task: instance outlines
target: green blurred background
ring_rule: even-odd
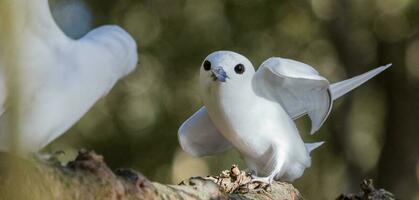
[[[388,63],[393,63],[393,67],[361,87],[335,102],[334,108],[328,120],[317,134],[308,136],[309,122],[306,118],[297,122],[305,141],[326,141],[326,145],[312,153],[312,167],[306,170],[304,175],[294,183],[307,199],[332,199],[342,192],[356,192],[362,179],[373,178],[379,187],[383,187],[393,192],[401,199],[419,199],[419,1],[415,0],[237,0],[117,0],[50,0],[51,8],[58,23],[70,37],[79,38],[94,27],[110,23],[120,25],[133,35],[138,43],[140,63],[136,71],[118,83],[109,95],[100,101],[69,131],[44,150],[49,151],[65,150],[64,160],[72,159],[79,148],[92,149],[103,155],[112,168],[129,167],[139,170],[153,181],[175,184],[191,176],[216,174],[236,163],[245,168],[244,164],[237,152],[233,150],[216,156],[197,158],[188,155],[180,149],[177,138],[177,130],[181,123],[202,105],[198,91],[198,73],[201,62],[210,53],[217,50],[231,50],[241,53],[250,59],[256,68],[264,60],[273,56],[292,58],[310,64],[333,83]]]

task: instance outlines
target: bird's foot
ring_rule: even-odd
[[[269,185],[272,184],[273,180],[273,177],[275,176],[259,177],[255,175],[253,173],[251,176],[252,179],[251,182],[259,182],[264,183]]]
[[[269,192],[271,189],[271,185],[273,181],[273,176],[263,177],[259,177],[253,174],[251,176],[252,180],[249,182],[252,186],[253,187],[253,191],[260,192]]]

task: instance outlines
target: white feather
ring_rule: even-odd
[[[311,152],[315,149],[319,147],[324,144],[324,141],[320,141],[322,142],[309,143],[305,143],[305,145],[307,149],[308,152]]]
[[[391,66],[393,64],[388,64],[384,66],[382,66],[377,68],[360,75],[354,77],[337,83],[335,83],[330,86],[330,90],[332,95],[333,100],[334,100],[340,97],[354,89],[362,84],[375,76]]]
[[[293,60],[275,57],[267,60],[262,64],[255,76],[255,79],[262,80],[266,83],[260,83],[266,98],[272,98],[280,103],[291,117],[295,119],[308,114],[312,122],[312,127],[310,133],[313,134],[320,128],[327,118],[330,113],[334,100],[342,96],[348,92],[354,89],[391,66],[391,64],[377,68],[353,78],[336,83],[329,86],[329,82],[324,77],[320,76],[318,72],[309,65]],[[277,76],[276,78],[271,76],[269,72]]]
[[[107,94],[117,80],[134,70],[137,63],[137,57],[136,42],[128,33],[118,26],[102,26],[92,31],[79,40],[73,40],[67,37],[57,26],[51,15],[47,0],[20,0],[18,1],[10,1],[13,5],[12,13],[14,25],[19,32],[15,37],[15,48],[17,53],[20,91],[19,117],[18,121],[19,129],[19,145],[24,152],[37,151],[65,132],[86,113],[99,98]],[[9,150],[7,121],[9,116],[7,110],[0,118],[0,150]],[[4,70],[0,70],[0,81],[5,81]],[[0,66],[4,66],[3,61],[8,58],[0,57]],[[1,98],[6,96],[5,91],[1,91]],[[1,31],[8,27],[0,27]]]
[[[261,95],[280,103],[290,116],[293,118],[300,116],[306,113],[308,114],[312,122],[311,134],[312,134],[319,129],[326,119],[331,109],[333,101],[332,101],[329,90],[329,82],[323,77],[318,74],[318,72],[311,67],[303,63],[297,61],[275,57],[267,60],[260,67],[255,75],[253,81],[260,86],[258,88],[262,93]]]
[[[179,142],[182,148],[187,152],[195,156],[202,156],[211,155],[223,152],[231,148],[232,147],[229,141],[225,139],[222,135],[213,124],[207,112],[205,107],[202,107],[182,124],[178,132]]]

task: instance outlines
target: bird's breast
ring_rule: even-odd
[[[263,155],[271,145],[277,143],[295,139],[293,134],[299,136],[298,132],[292,120],[280,106],[279,104],[259,97],[252,92],[244,93],[235,93],[218,91],[208,95],[204,98],[204,103],[213,122],[217,128],[241,153],[254,156]],[[288,145],[287,143],[281,146]]]

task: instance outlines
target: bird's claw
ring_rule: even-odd
[[[251,182],[259,182],[264,183],[270,185],[271,185],[273,181],[273,177],[270,176],[266,177],[259,177],[255,175],[252,174],[251,177],[252,178]]]

